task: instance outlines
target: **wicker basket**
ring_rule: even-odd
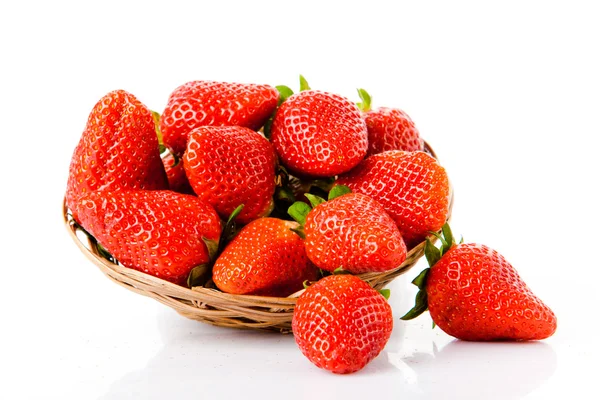
[[[223,327],[271,330],[287,333],[291,331],[291,324],[296,298],[302,294],[302,290],[285,298],[245,295],[236,295],[224,293],[213,287],[200,287],[186,288],[112,262],[102,256],[94,240],[82,233],[78,234],[80,230],[71,217],[63,201],[63,213],[64,221],[70,235],[80,249],[108,278],[132,291],[152,298],[172,308],[185,317]],[[376,289],[381,289],[398,276],[408,271],[424,255],[424,242],[409,250],[406,260],[398,268],[382,273],[367,273],[358,275]],[[435,157],[433,150],[426,143],[426,150]],[[449,219],[452,210],[453,194],[451,195]]]

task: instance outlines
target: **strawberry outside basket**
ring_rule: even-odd
[[[136,293],[150,297],[172,308],[185,317],[218,326],[238,328],[268,330],[289,333],[296,299],[302,294],[304,289],[284,298],[246,295],[235,295],[218,291],[210,279],[203,287],[186,288],[138,271],[125,267],[106,258],[98,248],[94,239],[84,234],[72,218],[63,200],[63,218],[69,234],[82,252],[112,281]],[[394,279],[414,266],[423,255],[425,241],[408,251],[406,260],[395,269],[381,273],[366,273],[357,275],[379,291]],[[451,194],[448,217],[451,217],[454,195],[451,187]],[[425,151],[437,158],[431,147],[425,142]],[[436,240],[435,236],[431,235],[430,240]]]

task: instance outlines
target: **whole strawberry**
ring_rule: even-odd
[[[369,145],[367,156],[390,150],[421,151],[424,149],[424,142],[411,118],[402,109],[382,107],[375,109],[371,109],[371,96],[363,89],[359,89],[358,92],[362,102],[358,105],[362,111],[367,126]]]
[[[219,289],[227,293],[284,297],[302,289],[304,281],[315,281],[318,277],[318,270],[310,261],[306,255],[303,241],[300,236],[293,231],[298,227],[297,223],[274,218],[260,218],[246,225],[225,248],[217,260],[213,268],[213,281]]]
[[[430,232],[436,232],[440,230],[447,219],[449,211],[450,189],[448,177],[444,168],[431,156],[423,152],[408,152],[396,150],[373,155],[368,157],[349,173],[341,176],[336,183],[347,186],[354,192],[364,194],[379,202],[396,223],[408,248],[413,247],[424,240]]]
[[[80,224],[110,253],[125,267],[131,268],[183,286],[191,270],[198,265],[210,263],[208,243],[211,248],[218,242],[221,231],[221,222],[213,208],[208,204],[191,195],[186,195],[164,190],[148,191],[144,190],[93,191],[81,197],[75,204],[75,210],[80,218]]]
[[[550,336],[556,331],[557,321],[555,314],[531,291],[508,261],[496,251],[484,245],[474,244],[455,244],[450,229],[446,224],[443,230],[443,246],[438,250],[428,240],[425,252],[431,267],[423,272],[412,282],[420,288],[415,307],[405,315],[402,319],[412,319],[428,309],[435,324],[448,334],[459,339],[473,341],[512,340],[541,340]]]
[[[268,215],[273,207],[273,196],[275,189],[276,156],[270,143],[260,134],[245,127],[216,127],[207,126],[197,128],[190,133],[187,149],[183,157],[185,171],[190,184],[198,197],[213,205],[222,218],[227,218],[240,204],[245,205],[237,220],[243,224],[247,223],[256,218]]]
[[[155,132],[152,112],[131,94],[121,89],[107,94],[96,104],[89,115],[87,124],[75,149],[71,160],[66,195],[67,206],[71,209],[77,220],[78,216],[74,209],[80,196],[97,190],[138,189],[168,189],[167,178],[160,158],[158,142]]]
[[[160,118],[160,128],[165,144],[169,146],[179,155],[184,152],[189,132],[194,129],[201,126],[243,126],[257,131],[262,127],[277,107],[279,93],[276,88],[266,85],[205,81],[191,81],[175,89],[170,96],[166,107]]]
[[[294,174],[310,177],[325,177],[334,176],[350,170],[360,162],[366,154],[368,145],[368,135],[366,125],[356,104],[345,98],[338,95],[314,90],[306,90],[290,96],[282,103],[276,112],[271,129],[271,139],[282,164]]]
[[[339,268],[354,274],[370,272],[384,272],[400,266],[406,258],[406,246],[395,223],[379,203],[368,196],[356,193],[349,193],[348,187],[336,186],[329,194],[329,200],[325,201],[315,196],[307,195],[315,207],[309,211],[306,203],[295,203],[290,210],[293,216],[300,214],[299,222],[304,224],[305,244],[307,255],[314,264],[320,268],[332,272]]]
[[[393,326],[392,311],[384,296],[356,276],[344,274],[327,276],[307,288],[305,292],[299,297],[295,307],[292,322],[292,329],[297,345],[305,356],[314,364],[319,367],[335,373],[343,374],[356,372],[364,367],[382,351],[390,337]]]
[[[400,109],[388,108],[382,107],[374,110],[368,111],[364,116],[369,135],[369,144],[368,155],[375,154],[390,150],[421,151],[424,149],[424,143],[414,123],[406,113]]]

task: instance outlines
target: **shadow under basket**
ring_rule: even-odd
[[[210,287],[200,287],[186,288],[110,261],[103,256],[94,239],[83,232],[71,217],[63,201],[63,214],[64,222],[70,235],[81,251],[112,281],[136,293],[150,297],[172,308],[185,317],[218,326],[233,328],[268,330],[289,334],[296,300],[304,291],[304,289],[284,298],[248,295],[236,295],[225,293]],[[381,273],[368,273],[357,275],[378,290],[383,288],[394,279],[414,266],[423,255],[425,241],[408,251],[406,260],[395,269]],[[450,219],[454,196],[451,188],[451,195],[448,219]],[[426,151],[436,156],[426,143]],[[433,234],[429,239],[436,240]]]

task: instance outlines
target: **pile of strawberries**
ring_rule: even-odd
[[[442,244],[438,249],[427,239],[424,251],[430,266],[413,281],[419,288],[415,307],[402,318],[411,319],[428,309],[435,324],[454,337],[466,340],[527,340],[547,338],[556,330],[556,316],[534,295],[500,254],[482,245],[456,243],[447,224],[451,191],[446,170],[426,151],[421,136],[406,112],[392,108],[370,109],[371,97],[359,88],[360,104],[335,94],[311,89],[301,76],[300,92],[294,94],[289,87],[204,81],[191,81],[173,90],[163,114],[154,113],[131,94],[121,90],[110,92],[95,105],[72,158],[65,200],[74,221],[95,239],[106,255],[125,266],[183,286],[211,285],[226,293],[286,297],[305,288],[295,307],[292,329],[300,350],[316,365],[336,373],[356,372],[379,354],[389,339],[393,324],[392,311],[385,296],[390,292],[376,290],[355,275],[370,272],[385,272],[400,267],[411,249],[434,233]]]

